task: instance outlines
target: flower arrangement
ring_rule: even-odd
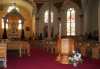
[[[82,63],[81,53],[80,53],[77,51],[73,51],[73,53],[69,58],[69,62],[71,65],[72,63],[75,68],[78,64],[78,63]]]

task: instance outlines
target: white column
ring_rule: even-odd
[[[61,36],[61,23],[59,23],[59,39]]]
[[[100,2],[99,0],[98,11],[98,30],[99,42],[100,40]]]

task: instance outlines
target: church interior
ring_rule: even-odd
[[[0,69],[100,69],[100,18],[100,0],[0,0]]]

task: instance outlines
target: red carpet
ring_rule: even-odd
[[[7,69],[100,69],[100,60],[96,60],[86,59],[85,60],[83,64],[79,64],[76,68],[74,67],[70,64],[60,64],[55,61],[56,57],[55,57],[51,55],[47,55],[49,54],[45,53],[38,49],[33,49],[31,53],[32,53],[32,56],[23,56],[22,58],[15,56],[14,57],[11,53],[10,56],[8,53],[8,63],[7,61],[8,66]]]

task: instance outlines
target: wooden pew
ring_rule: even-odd
[[[7,68],[7,44],[5,43],[0,43],[0,61],[3,61],[3,64],[4,68]]]
[[[92,48],[92,58],[96,59],[100,59],[100,44],[96,44],[96,46]]]

